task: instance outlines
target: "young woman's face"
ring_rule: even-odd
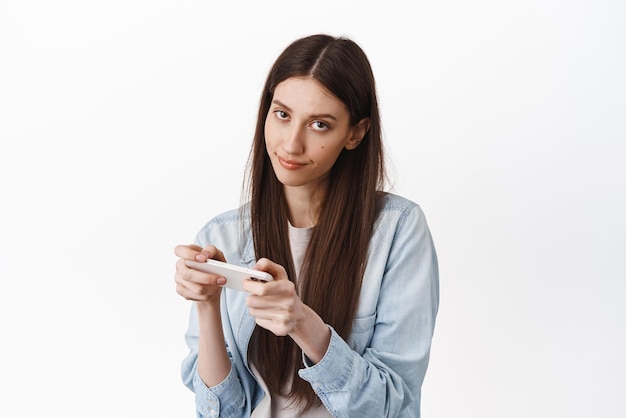
[[[344,148],[351,150],[357,147],[366,131],[360,123],[355,126],[350,126],[350,115],[344,103],[324,89],[318,81],[308,78],[290,78],[277,85],[265,124],[265,135],[266,147],[275,173],[280,182],[287,187],[305,187],[313,191],[327,179],[329,171]]]

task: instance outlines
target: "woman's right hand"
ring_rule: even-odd
[[[186,299],[199,302],[205,301],[209,302],[218,300],[221,293],[221,285],[225,284],[226,280],[222,277],[196,270],[187,266],[184,260],[194,260],[200,262],[205,262],[209,259],[215,259],[221,261],[226,262],[225,258],[222,252],[212,245],[202,248],[196,245],[177,245],[174,250],[175,255],[179,257],[176,264],[175,280],[177,293]]]

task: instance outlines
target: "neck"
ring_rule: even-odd
[[[312,190],[301,187],[294,187],[284,186],[284,192],[289,214],[289,220],[292,226],[299,228],[304,228],[314,226],[317,222],[319,212],[323,197],[323,192],[319,189]]]

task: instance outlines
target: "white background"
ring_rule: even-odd
[[[187,351],[183,340],[189,304],[174,291],[174,245],[189,242],[208,218],[239,204],[243,171],[254,127],[259,94],[269,67],[280,51],[297,37],[318,32],[350,36],[366,50],[377,77],[393,191],[419,202],[426,214],[440,256],[441,306],[422,398],[424,418],[626,417],[626,273],[623,257],[626,246],[626,123],[626,2],[615,0],[446,1],[409,3],[388,1],[242,2],[116,0],[106,1],[0,1],[0,417],[194,417],[193,395],[181,383],[178,365]]]

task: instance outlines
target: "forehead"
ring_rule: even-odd
[[[278,84],[275,89],[273,99],[287,106],[296,113],[310,114],[331,113],[337,118],[349,116],[348,110],[345,104],[330,92],[317,80],[310,78],[293,77],[285,80]]]

